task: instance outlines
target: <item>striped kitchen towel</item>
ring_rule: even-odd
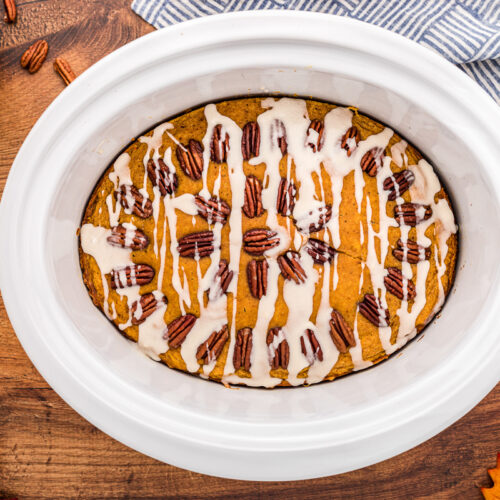
[[[500,104],[500,0],[133,0],[132,9],[156,28],[160,28],[198,17],[214,14],[235,11],[266,9],[306,10],[346,16],[383,27],[407,37],[438,52],[462,69],[482,87]]]

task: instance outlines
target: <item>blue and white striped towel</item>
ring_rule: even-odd
[[[307,10],[346,16],[383,27],[407,37],[438,52],[462,69],[482,87],[500,104],[500,0],[133,0],[132,9],[156,28],[160,28],[198,17],[225,12],[248,10],[273,9]]]

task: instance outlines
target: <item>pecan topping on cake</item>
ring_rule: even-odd
[[[253,229],[246,232],[243,237],[243,247],[246,252],[252,255],[262,255],[267,251],[279,245],[280,243],[279,237],[277,236],[277,232],[263,228],[261,229]]]
[[[432,211],[431,206],[414,203],[403,203],[403,204],[395,206],[394,211],[394,216],[397,221],[399,225],[407,225],[413,227],[420,223],[429,219],[432,215]]]
[[[168,341],[170,348],[175,349],[181,346],[186,337],[193,327],[195,323],[197,318],[192,314],[187,314],[179,317],[169,323],[163,336],[164,339]]]
[[[372,294],[365,294],[363,301],[359,303],[359,310],[362,315],[377,327],[387,327],[389,324],[389,311],[383,307],[379,299]]]
[[[209,364],[216,360],[222,351],[225,344],[229,337],[228,325],[226,324],[218,331],[213,332],[207,340],[198,347],[196,355],[196,358],[204,364]]]
[[[330,334],[333,342],[340,353],[346,353],[349,347],[354,347],[356,343],[353,331],[348,324],[340,312],[334,309],[331,311],[330,328]]]
[[[387,274],[384,278],[384,283],[387,290],[401,300],[413,300],[416,295],[416,289],[414,283],[410,280],[403,276],[402,272],[399,268],[391,267],[387,269]]]
[[[408,190],[410,186],[414,183],[415,179],[414,173],[410,169],[405,169],[390,176],[385,179],[383,183],[383,190],[389,191],[388,198],[390,201],[394,201]]]
[[[301,347],[302,352],[310,364],[313,364],[316,359],[323,362],[323,353],[320,345],[313,331],[308,328],[305,333],[300,337]]]
[[[15,0],[4,0],[4,5],[5,9],[4,20],[7,23],[12,23],[16,20],[17,14],[17,10]]]
[[[384,155],[384,149],[377,147],[371,149],[365,153],[361,160],[361,167],[364,172],[371,177],[375,177],[382,166]]]
[[[315,119],[311,121],[307,132],[306,143],[314,152],[320,151],[322,147],[323,143],[323,138],[324,126],[322,121]]]
[[[244,204],[242,209],[244,213],[247,217],[252,218],[257,217],[262,215],[264,211],[262,203],[262,186],[260,182],[257,178],[252,175],[246,177]]]
[[[305,249],[312,258],[316,264],[324,264],[327,262],[331,262],[335,255],[335,250],[326,243],[318,239],[310,238],[307,243]]]
[[[249,122],[243,127],[242,134],[242,144],[241,144],[243,159],[247,161],[250,159],[259,155],[260,145],[260,128],[257,122]]]
[[[286,280],[293,280],[296,284],[304,283],[307,278],[306,274],[300,263],[300,256],[298,252],[292,251],[287,251],[286,253],[278,257],[278,263],[282,274]]]
[[[150,266],[146,264],[134,264],[113,269],[110,273],[111,283],[111,289],[120,289],[137,285],[144,285],[150,283],[154,277],[155,273],[154,269]]]
[[[137,325],[141,324],[154,312],[163,304],[167,304],[167,299],[164,295],[159,302],[153,293],[148,293],[141,296],[139,300],[134,301],[131,306],[130,312],[131,318],[131,322],[133,325]]]
[[[128,228],[123,225],[119,225],[111,228],[111,235],[107,237],[107,242],[111,245],[134,250],[141,250],[147,247],[149,243],[149,238],[140,230],[136,228]]]
[[[34,73],[38,71],[42,65],[46,58],[49,48],[47,41],[43,40],[38,40],[25,51],[22,56],[20,62],[21,66],[29,71],[29,73]]]
[[[296,188],[294,183],[285,178],[281,178],[281,180],[278,188],[277,203],[277,212],[283,216],[287,216],[292,214],[295,204]]]
[[[203,232],[192,233],[183,237],[178,240],[178,250],[181,256],[190,258],[205,257],[211,254],[214,250],[214,235],[212,231],[201,231]]]
[[[194,180],[198,180],[201,178],[203,169],[203,148],[200,142],[194,139],[190,139],[187,146],[178,145],[176,149],[176,155],[181,168],[187,176]]]
[[[351,155],[357,147],[358,143],[359,143],[361,138],[357,127],[353,126],[352,125],[342,137],[340,147],[346,151],[348,157],[352,156]]]
[[[178,186],[178,179],[175,171],[172,172],[162,159],[158,157],[157,164],[153,159],[149,159],[147,163],[147,173],[153,185],[154,186],[158,187],[162,196],[165,196],[167,193],[171,195],[175,192]]]
[[[271,141],[277,145],[281,151],[283,157],[287,152],[287,140],[286,129],[284,123],[280,120],[275,120],[271,125]]]
[[[147,218],[151,216],[153,212],[153,208],[151,200],[143,195],[135,186],[128,184],[123,184],[119,186],[119,191],[115,191],[116,198],[125,210],[141,218]]]
[[[269,330],[267,335],[266,342],[268,346],[270,361],[272,369],[276,369],[280,368],[287,369],[289,361],[289,345],[285,338],[284,331],[280,328],[276,327]]]
[[[412,264],[416,264],[421,261],[429,259],[431,254],[431,249],[428,247],[424,247],[412,240],[407,240],[405,244],[400,238],[397,242],[397,246],[392,252],[395,258],[402,262],[408,262]]]
[[[250,371],[251,362],[250,355],[251,357],[252,343],[252,328],[246,327],[239,330],[237,334],[235,347],[234,350],[233,361],[234,369],[237,370],[243,367],[246,371]]]
[[[229,135],[222,129],[222,125],[215,125],[213,132],[210,145],[211,160],[216,163],[220,164],[227,161],[227,155],[229,148]],[[224,137],[222,137],[223,131],[224,133]]]
[[[233,277],[234,272],[229,270],[228,262],[224,259],[219,262],[219,267],[214,279],[215,285],[214,287],[208,290],[209,299],[213,300],[221,296],[226,292]]]
[[[306,214],[301,216],[295,220],[296,225],[298,230],[303,233],[311,233],[320,231],[328,223],[331,218],[332,214],[332,207],[329,205],[324,205],[311,210]]]
[[[247,275],[248,283],[251,294],[254,298],[260,299],[266,294],[267,290],[267,281],[268,269],[269,265],[265,259],[259,260],[252,259],[247,266]]]
[[[229,205],[223,200],[216,197],[213,197],[208,200],[199,195],[195,195],[195,203],[198,208],[198,214],[209,222],[210,224],[219,223],[225,224],[231,211]]]

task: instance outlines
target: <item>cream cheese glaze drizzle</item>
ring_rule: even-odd
[[[245,176],[242,149],[242,130],[235,121],[220,113],[214,103],[203,108],[207,125],[203,141],[203,163],[201,196],[207,199],[220,194],[222,168],[226,168],[231,190],[229,226],[229,258],[227,264],[234,276],[225,294],[204,296],[212,286],[221,261],[222,222],[209,222],[214,250],[209,256],[210,263],[203,273],[200,258],[196,255],[197,290],[189,290],[178,247],[177,222],[179,212],[195,217],[198,213],[194,194],[162,195],[153,185],[152,212],[154,227],[151,240],[158,265],[154,295],[160,305],[138,327],[138,345],[150,357],[157,359],[169,349],[165,336],[167,304],[161,302],[162,290],[171,286],[177,294],[179,309],[183,315],[191,310],[193,292],[199,305],[199,316],[179,349],[187,370],[209,376],[218,360],[210,358],[201,367],[197,357],[198,348],[225,325],[229,325],[229,337],[221,381],[256,386],[272,387],[282,382],[282,378],[271,375],[272,352],[284,341],[288,343],[287,382],[292,385],[320,382],[329,374],[341,354],[330,333],[331,294],[339,285],[339,252],[319,267],[306,249],[309,228],[324,208],[327,195],[332,200],[331,218],[325,222],[322,240],[337,251],[343,248],[340,216],[346,179],[352,175],[357,216],[366,214],[359,223],[359,244],[363,254],[351,258],[360,259],[359,292],[368,288],[380,301],[381,307],[388,308],[386,292],[387,259],[390,252],[389,231],[398,231],[400,240],[405,244],[410,240],[410,226],[399,223],[388,210],[389,193],[384,188],[384,179],[391,178],[395,186],[397,207],[405,203],[391,168],[391,161],[399,168],[408,168],[416,178],[409,191],[411,202],[431,206],[432,215],[415,226],[413,239],[425,248],[433,243],[424,233],[433,225],[437,242],[432,248],[439,290],[434,312],[438,311],[445,298],[442,279],[447,270],[448,238],[458,230],[449,203],[436,197],[442,187],[431,165],[423,159],[415,165],[408,165],[407,143],[402,140],[393,144],[383,160],[376,176],[377,196],[369,195],[365,188],[366,178],[360,165],[365,155],[376,148],[386,151],[394,132],[387,128],[362,140],[346,139],[350,154],[340,144],[353,122],[353,110],[336,106],[324,116],[322,135],[312,128],[305,101],[291,98],[261,100],[263,111],[257,118],[260,134],[260,153],[248,162],[252,166],[265,165],[262,196],[266,228],[277,233],[280,244],[263,253],[268,264],[267,293],[260,298],[254,324],[247,326],[253,329],[250,376],[242,377],[235,373],[233,357],[236,348],[238,303],[236,299],[241,265]],[[403,280],[403,299],[396,313],[399,325],[396,332],[383,324],[378,329],[381,345],[388,356],[417,334],[417,321],[426,304],[426,283],[431,266],[430,260],[422,259],[415,264],[401,262],[402,277],[415,283],[416,297],[407,301],[407,281]],[[86,223],[82,226],[80,235],[82,251],[94,258],[100,270],[103,293],[103,310],[110,320],[117,320],[106,277],[115,268],[134,265],[130,248],[114,247],[106,242],[112,230]],[[186,151],[186,146],[178,141],[173,123],[165,122],[137,140],[147,146],[143,157],[144,175],[139,191],[147,201],[151,182],[148,178],[147,165],[150,159],[156,162],[161,158],[172,174],[176,171],[170,146],[161,157],[160,150],[167,138]],[[307,278],[298,282],[285,278],[282,287],[282,298],[288,310],[287,319],[269,346],[266,340],[280,295],[281,270],[276,258],[290,249],[296,251]],[[297,193],[292,215],[285,219],[276,211],[280,181],[280,165],[283,155],[278,143],[282,133],[279,123],[283,123],[287,145],[287,177],[297,179]],[[212,136],[219,125],[221,137],[229,136],[227,157],[210,189],[208,178]],[[108,193],[105,202],[108,210],[109,227],[124,224],[126,247],[131,245],[135,224],[121,221],[121,213],[132,214]],[[356,307],[352,327],[355,344],[348,349],[354,370],[365,368],[373,363],[363,358],[363,345],[360,334],[361,317]],[[125,153],[116,159],[109,177],[116,191],[123,185],[132,186],[129,154]],[[134,285],[114,290],[129,307],[140,298],[141,286]],[[302,337],[308,329],[321,345],[322,359],[315,357],[309,344],[304,348]],[[166,274],[165,264],[167,255],[171,255],[172,271]],[[125,329],[132,325],[132,316],[118,327]],[[315,312],[313,299],[319,295],[319,306]],[[329,187],[322,182],[325,172],[329,179]],[[425,209],[417,208],[417,216],[423,216]],[[129,208],[135,203],[133,198],[126,200]],[[319,144],[321,137],[321,147],[314,149],[310,144]]]

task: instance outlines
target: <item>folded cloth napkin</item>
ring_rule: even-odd
[[[500,0],[133,0],[132,9],[156,28],[160,28],[198,17],[225,12],[250,10],[273,9],[307,10],[345,16],[380,26],[400,34],[436,51],[458,66],[472,78],[500,104]]]

